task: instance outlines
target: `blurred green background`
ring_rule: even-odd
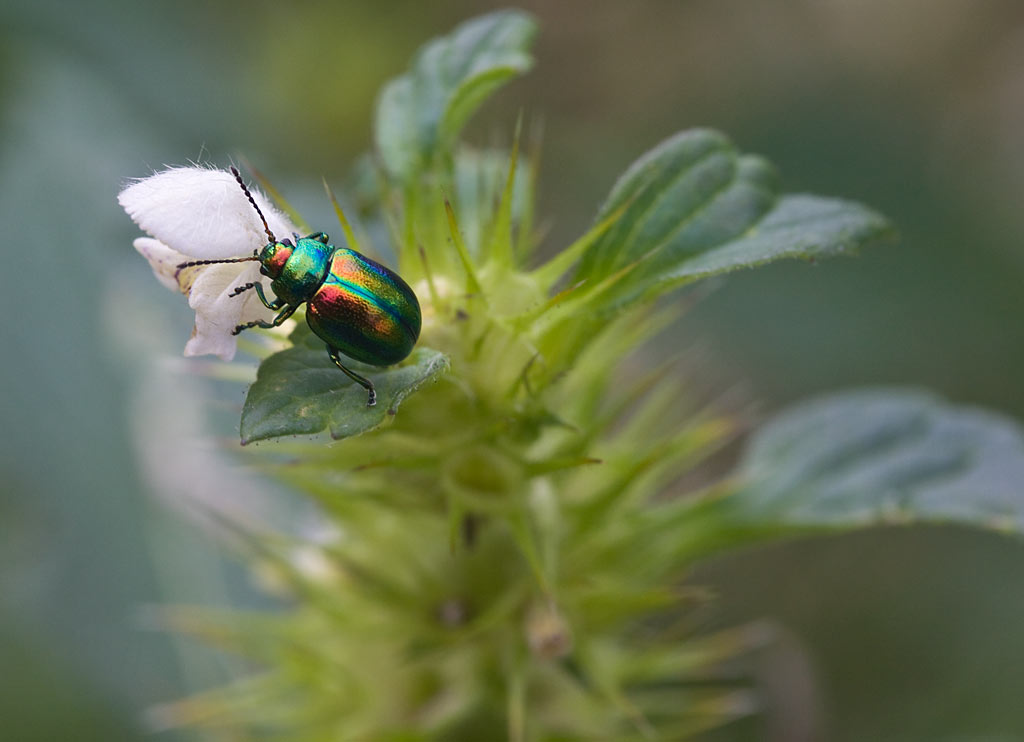
[[[241,404],[191,384],[177,357],[192,321],[178,299],[157,286],[130,245],[137,232],[114,200],[123,182],[164,165],[244,155],[273,177],[312,221],[329,218],[317,183],[322,173],[338,183],[369,140],[374,97],[382,83],[403,70],[416,46],[465,18],[499,5],[486,2],[262,2],[5,0],[0,6],[0,220],[5,232],[0,477],[0,738],[14,740],[133,740],[149,736],[146,709],[226,678],[226,661],[153,630],[145,607],[164,602],[253,600],[246,575],[224,558],[187,512],[196,490],[261,509],[267,498],[221,455],[194,442],[200,406],[229,419]],[[852,260],[776,266],[731,277],[691,312],[676,336],[702,389],[759,401],[766,412],[815,392],[862,384],[913,384],[1024,417],[1024,6],[1019,0],[731,0],[545,3],[523,2],[542,22],[535,71],[485,108],[469,132],[477,142],[507,136],[517,110],[543,117],[545,134],[540,213],[549,225],[545,246],[553,250],[583,231],[616,176],[640,153],[678,129],[703,124],[727,131],[744,150],[764,154],[779,166],[788,189],[861,199],[889,215],[901,228],[902,240]],[[716,739],[1024,740],[1024,589],[1024,546],[1017,540],[948,529],[879,532],[764,549],[708,564],[694,578],[722,596],[702,620],[707,628],[767,616],[785,627],[784,639],[756,660],[769,705],[767,714],[714,735]]]

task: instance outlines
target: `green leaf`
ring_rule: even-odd
[[[301,325],[292,335],[295,346],[270,356],[261,363],[255,383],[249,388],[241,418],[241,444],[283,436],[313,434],[326,430],[336,439],[357,435],[376,427],[395,412],[404,399],[448,368],[448,358],[437,351],[420,346],[401,365],[384,368],[353,362],[347,364],[353,371],[372,380],[377,392],[377,405],[368,408],[366,391],[342,373],[328,356],[324,343]]]
[[[850,392],[807,402],[779,415],[754,435],[740,468],[741,488],[726,497],[708,502],[709,529],[736,542],[784,536],[807,530],[852,528],[880,524],[919,522],[948,522],[1004,531],[1024,532],[1024,430],[1014,420],[974,408],[952,406],[925,392],[882,389]]]
[[[520,11],[505,10],[489,14],[461,24],[450,35],[433,40],[423,47],[408,73],[391,81],[383,90],[377,106],[375,131],[377,147],[387,171],[397,179],[407,181],[439,156],[450,152],[460,131],[468,119],[491,94],[505,82],[529,70],[533,61],[528,51],[536,32],[536,24],[530,16]]]
[[[740,154],[726,137],[712,130],[696,129],[675,134],[636,161],[617,182],[598,215],[598,222],[621,209],[623,215],[584,255],[576,276],[594,283],[629,265],[637,264],[616,292],[617,299],[656,295],[691,281],[784,258],[810,258],[852,251],[891,232],[886,219],[862,205],[846,201],[805,195],[779,196],[775,170],[761,157]]]

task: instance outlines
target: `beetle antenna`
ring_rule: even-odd
[[[181,263],[177,265],[177,269],[174,275],[176,280],[179,274],[183,269],[195,266],[202,265],[226,263],[235,263],[239,262],[260,261],[256,255],[251,257],[223,259],[214,259],[190,261]]]
[[[239,171],[232,165],[230,169],[236,180],[262,221],[265,231],[271,243],[276,243],[277,241],[264,216],[254,199],[252,195],[242,179]]]

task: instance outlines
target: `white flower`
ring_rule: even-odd
[[[262,223],[232,174],[224,171],[195,167],[170,168],[131,184],[119,193],[118,201],[136,223],[151,236],[134,240],[134,248],[149,261],[156,277],[163,285],[188,295],[189,306],[196,312],[194,331],[183,352],[187,356],[214,354],[225,360],[233,359],[237,343],[231,332],[237,326],[253,320],[271,320],[275,312],[266,308],[252,290],[230,297],[236,287],[261,279],[258,262],[225,263],[190,267],[179,271],[178,264],[194,260],[215,260],[250,257],[268,242]],[[277,239],[289,238],[296,229],[260,192],[253,190],[252,194]]]

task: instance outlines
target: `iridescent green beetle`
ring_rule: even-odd
[[[265,307],[279,312],[272,322],[253,321],[235,327],[232,335],[253,327],[278,327],[303,304],[307,302],[306,319],[312,331],[326,343],[329,356],[340,370],[368,391],[368,407],[377,404],[374,383],[343,365],[341,355],[375,366],[388,366],[399,362],[410,354],[418,338],[421,327],[421,310],[415,293],[401,277],[387,268],[351,249],[331,246],[327,235],[321,231],[301,238],[277,240],[236,168],[230,170],[261,220],[269,241],[259,253],[247,258],[190,261],[178,265],[178,270],[197,265],[252,261],[261,262],[260,273],[272,279],[270,286],[276,297],[272,302],[266,298],[262,283],[251,282],[237,287],[229,296],[235,296],[253,288]]]

